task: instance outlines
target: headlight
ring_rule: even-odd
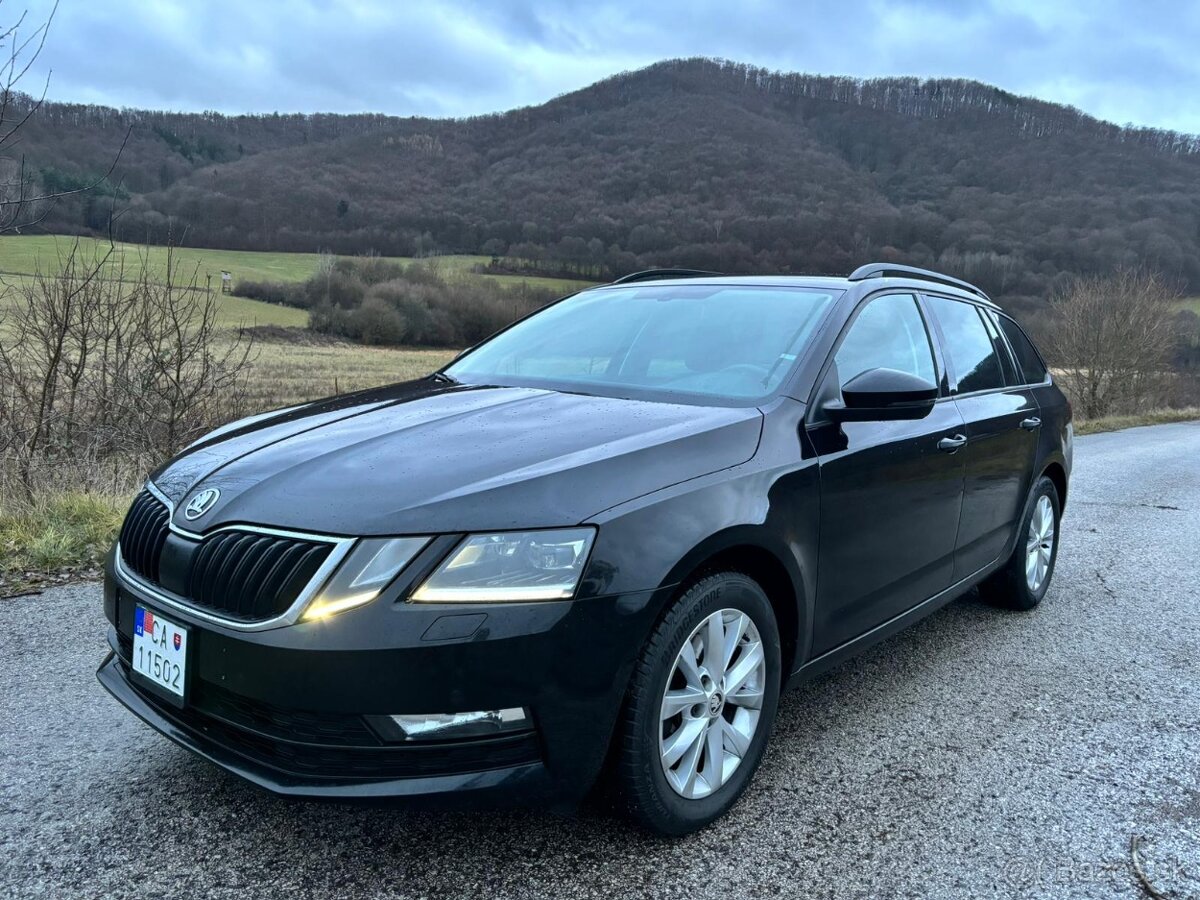
[[[574,595],[596,533],[594,528],[583,527],[548,531],[509,532],[468,536],[456,549],[428,578],[411,597],[414,602],[517,602],[568,599]]]
[[[309,604],[301,618],[306,621],[319,619],[372,601],[428,543],[428,537],[380,539],[373,538],[360,540],[339,567],[334,575]]]

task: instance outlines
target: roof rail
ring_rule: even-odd
[[[859,281],[877,277],[907,277],[956,287],[967,291],[991,303],[991,298],[983,291],[969,282],[929,270],[916,267],[886,263],[870,263],[861,266],[848,276],[849,281]]]
[[[720,276],[721,273],[709,271],[681,268],[659,268],[630,273],[615,280],[611,284],[627,284],[639,282],[666,279],[714,276]]]

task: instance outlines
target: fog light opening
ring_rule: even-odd
[[[402,714],[387,716],[369,716],[370,722],[385,739],[395,741],[418,741],[495,736],[503,733],[525,731],[533,727],[529,713],[524,707],[440,714]]]

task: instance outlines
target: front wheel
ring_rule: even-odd
[[[1037,606],[1046,594],[1053,575],[1057,555],[1059,526],[1061,510],[1057,488],[1049,478],[1042,476],[1034,485],[1012,555],[1003,567],[992,575],[979,586],[984,597],[997,605],[1019,610],[1030,610]]]
[[[780,686],[780,640],[772,606],[760,586],[744,574],[729,572],[706,577],[685,591],[659,623],[644,648],[632,680],[621,724],[617,785],[628,811],[645,826],[661,834],[675,836],[695,831],[725,813],[741,795],[761,760],[776,712]]]

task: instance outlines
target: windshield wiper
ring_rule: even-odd
[[[461,384],[458,380],[441,371],[433,373],[429,376],[431,380],[446,384]]]

